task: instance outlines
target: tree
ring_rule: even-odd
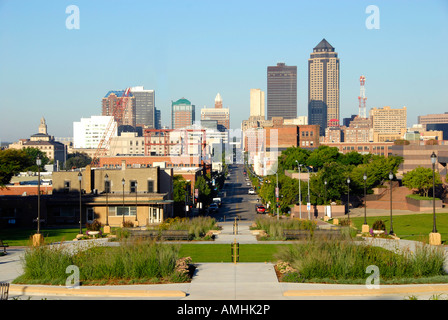
[[[428,197],[429,191],[433,186],[433,169],[429,168],[418,167],[404,174],[402,181],[403,185],[411,189],[418,189],[419,194]],[[442,183],[440,175],[437,171],[435,174],[435,185]]]
[[[297,169],[297,164],[296,159],[299,164],[306,164],[307,160],[311,153],[309,150],[303,149],[299,147],[292,147],[282,151],[282,152],[278,159],[278,166],[279,172],[284,172],[284,170],[290,170]]]
[[[211,190],[207,181],[203,176],[199,176],[195,183],[195,189],[198,189],[199,195],[199,197],[198,202],[204,203],[203,204],[203,206],[206,205],[210,204],[212,201],[212,190]]]
[[[40,167],[41,171],[44,171],[43,165],[49,161],[45,154],[39,150],[35,148],[27,148],[20,150],[16,149],[12,149],[0,150],[0,186],[3,186],[9,183],[12,177],[20,172],[31,171],[37,171],[36,158],[38,154],[42,158],[42,163]]]
[[[85,167],[91,163],[92,159],[85,153],[75,152],[76,153],[68,154],[67,159],[65,165],[65,170],[69,170],[73,168],[81,168]]]
[[[342,156],[339,152],[338,148],[334,147],[330,147],[325,145],[321,145],[315,150],[311,153],[307,160],[307,165],[313,167],[316,171],[324,166],[324,164],[329,163],[338,162],[341,156]]]

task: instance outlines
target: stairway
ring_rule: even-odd
[[[392,210],[408,210],[408,208],[406,200],[406,196],[413,192],[406,187],[402,186],[393,188],[392,193]],[[367,209],[390,209],[390,189],[388,189],[382,196],[380,199],[372,201],[367,201]]]

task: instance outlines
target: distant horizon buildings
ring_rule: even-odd
[[[171,129],[180,129],[185,128],[194,124],[195,120],[195,105],[192,105],[190,101],[184,98],[182,98],[176,101],[172,101],[171,112]]]
[[[218,126],[222,126],[224,128],[228,130],[230,129],[230,112],[228,108],[223,108],[223,104],[221,95],[218,93],[215,98],[215,107],[213,108],[202,108],[201,111],[201,121],[206,120],[216,120]]]
[[[109,130],[107,136],[110,138],[118,136],[118,126],[114,123],[113,116],[92,116],[89,118],[82,118],[77,122],[73,122],[73,148],[78,149],[97,149],[101,141],[105,135],[107,130]],[[109,150],[109,146],[102,146],[105,147]],[[109,141],[107,138],[105,141]],[[109,128],[109,124],[111,127]]]
[[[144,86],[135,86],[137,87],[132,87],[130,91],[135,98],[135,125],[146,128],[156,128],[156,119],[155,96],[155,90],[150,90],[144,89]]]
[[[267,120],[270,120],[274,117],[281,117],[285,119],[292,119],[297,117],[297,66],[287,66],[284,62],[280,62],[275,66],[267,66]]]
[[[102,116],[114,116],[116,122],[118,126],[127,125],[134,127],[136,126],[136,99],[131,92],[128,97],[124,97],[125,90],[120,90],[116,91],[112,90],[106,94],[102,100]],[[123,102],[127,105],[122,106]]]
[[[332,47],[324,38],[313,50],[308,61],[308,124],[320,124],[320,135],[325,136],[325,129],[332,124],[339,124],[340,118],[340,97],[339,74],[339,59],[334,47]]]
[[[265,119],[265,92],[260,89],[250,89],[250,118],[259,118],[263,120]]]

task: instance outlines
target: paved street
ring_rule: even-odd
[[[10,289],[10,298],[26,299],[71,300],[99,299],[104,300],[142,299],[149,300],[267,300],[312,300],[316,299],[331,300],[369,300],[373,299],[402,300],[410,296],[415,296],[422,300],[426,300],[435,294],[448,294],[448,285],[404,285],[398,286],[382,285],[380,289],[369,289],[364,285],[339,285],[317,284],[283,283],[278,282],[273,263],[199,263],[191,283],[117,286],[83,286],[79,289],[70,289],[63,287],[55,287],[31,285],[24,286],[12,285]],[[215,215],[222,228],[214,242],[197,242],[198,244],[205,243],[230,243],[236,240],[239,244],[246,244],[257,243],[256,236],[248,229],[256,217],[255,208],[257,196],[248,194],[248,188],[241,166],[232,166],[230,176],[224,189],[223,205]],[[10,282],[22,273],[21,259],[24,253],[24,248],[9,248],[6,256],[0,257],[0,282]],[[378,240],[373,245],[407,248],[414,251],[415,243],[411,241],[394,241]],[[236,233],[233,224],[235,217],[239,219]],[[79,244],[75,242],[67,244],[71,246]]]

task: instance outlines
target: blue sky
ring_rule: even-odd
[[[101,113],[101,98],[109,91],[140,85],[156,91],[156,105],[162,112],[162,124],[170,125],[170,101],[185,97],[197,106],[197,119],[202,106],[212,107],[217,93],[221,94],[224,106],[231,109],[231,128],[240,128],[240,122],[249,117],[249,92],[252,87],[266,90],[266,67],[281,62],[298,67],[298,115],[307,115],[307,61],[313,48],[324,38],[335,47],[340,59],[340,119],[358,113],[359,77],[362,73],[366,78],[367,108],[387,106],[408,108],[408,126],[417,123],[417,115],[448,112],[448,93],[446,82],[448,71],[448,1],[393,1],[362,0],[344,1],[226,0],[100,1],[57,0],[43,1],[0,0],[0,140],[12,142],[36,133],[40,118],[46,117],[49,133],[57,137],[72,137],[73,121]],[[69,15],[65,12],[68,5],[77,5],[80,12],[80,29],[68,30],[65,23]],[[365,12],[368,5],[376,5],[380,13],[380,29],[366,29],[365,22],[370,14]]]

